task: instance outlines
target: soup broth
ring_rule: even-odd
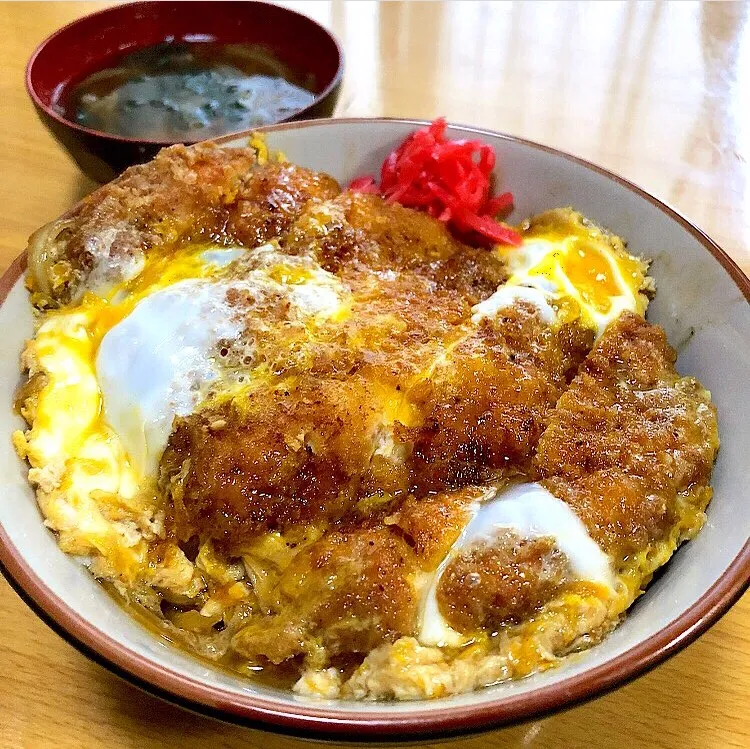
[[[89,75],[71,90],[63,110],[64,116],[80,125],[122,136],[172,142],[191,142],[210,138],[283,120],[311,104],[316,96],[307,88],[314,82],[299,80],[290,69],[265,49],[256,45],[222,44],[207,42],[166,42],[125,55],[117,65]]]

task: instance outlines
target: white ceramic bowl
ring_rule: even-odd
[[[634,185],[591,164],[537,144],[490,132],[452,127],[449,136],[480,138],[497,149],[503,185],[516,194],[515,219],[556,206],[572,205],[593,220],[629,240],[630,251],[652,258],[658,293],[649,310],[649,320],[662,325],[679,352],[678,369],[695,375],[709,388],[718,407],[722,445],[713,475],[714,497],[708,511],[708,522],[697,539],[679,549],[663,572],[631,610],[625,622],[600,645],[541,675],[438,701],[390,704],[315,701],[263,686],[214,668],[165,644],[127,616],[78,562],[59,551],[54,536],[43,526],[23,465],[11,448],[10,433],[23,425],[10,407],[19,379],[18,358],[25,338],[32,335],[32,317],[21,277],[25,260],[19,257],[0,282],[0,347],[0,476],[0,561],[10,582],[40,616],[77,647],[115,672],[165,698],[215,716],[301,735],[358,739],[457,734],[505,724],[582,701],[643,673],[695,639],[727,610],[747,586],[750,575],[750,502],[747,497],[750,471],[750,281],[712,241],[682,217]],[[330,173],[344,183],[361,173],[375,173],[386,154],[421,122],[380,120],[337,120],[286,124],[268,129],[269,146],[282,149],[293,162]],[[235,146],[246,141],[234,135],[223,143]]]

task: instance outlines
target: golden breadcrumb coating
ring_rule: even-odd
[[[668,345],[664,331],[633,314],[625,313],[609,328],[584,363],[572,384],[561,398],[537,450],[533,466],[547,488],[573,507],[599,545],[619,559],[665,536],[676,521],[678,495],[707,486],[718,445],[716,412],[709,395],[693,377],[680,377],[674,369],[675,351]]]

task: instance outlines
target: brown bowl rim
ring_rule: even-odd
[[[98,630],[43,584],[13,545],[0,524],[0,569],[22,599],[54,630],[90,658],[139,687],[170,702],[211,717],[309,739],[391,742],[456,736],[488,730],[557,712],[606,693],[644,674],[690,644],[727,612],[750,585],[750,539],[700,599],[649,639],[638,644],[608,662],[554,684],[519,695],[422,714],[407,714],[391,711],[386,704],[376,713],[342,712],[333,707],[323,709],[307,705],[283,704],[259,695],[239,695],[217,687],[202,685],[168,668],[157,665]],[[695,237],[721,264],[750,303],[750,279],[714,241],[684,216],[631,181],[579,157],[530,140],[490,130],[454,124],[466,132],[517,143],[561,157],[607,177],[651,203]],[[267,133],[300,128],[387,122],[423,126],[429,123],[423,120],[379,117],[316,120],[282,123],[264,128]],[[25,252],[13,262],[0,280],[0,306],[27,266]],[[251,130],[218,138],[219,144],[250,136]]]
[[[32,70],[37,58],[51,41],[87,19],[126,9],[130,9],[157,4],[154,0],[140,0],[136,2],[117,4],[85,15],[75,19],[56,30],[39,43],[29,58],[25,70],[25,85],[27,93],[36,107],[63,126],[80,133],[114,142],[166,147],[178,144],[193,145],[201,140],[166,140],[150,139],[119,135],[83,126],[64,117],[51,106],[43,102],[32,83]],[[258,5],[275,7],[284,12],[304,19],[320,29],[331,41],[337,50],[338,64],[336,72],[327,86],[310,104],[271,126],[288,123],[294,118],[298,121],[308,121],[299,119],[327,98],[342,82],[344,70],[344,54],[342,46],[335,35],[321,24],[304,14],[289,8],[260,0],[243,0],[242,5]],[[243,130],[236,133],[228,133],[220,138],[241,134]]]

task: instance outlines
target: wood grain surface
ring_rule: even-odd
[[[286,3],[328,25],[344,43],[347,69],[338,115],[382,115],[430,118],[442,114],[455,121],[506,131],[572,152],[619,172],[673,205],[701,226],[748,272],[750,260],[750,5],[743,3],[641,2],[637,3],[333,2]],[[302,742],[200,718],[146,695],[85,658],[46,627],[0,577],[0,748],[138,747],[302,749]],[[513,747],[750,747],[750,598],[747,594],[713,629],[676,657],[634,683],[590,703],[549,718],[453,743],[457,749]],[[106,4],[77,2],[15,3],[0,3],[0,272],[23,250],[28,235],[94,188],[37,121],[24,89],[23,68],[34,47],[55,28]]]

